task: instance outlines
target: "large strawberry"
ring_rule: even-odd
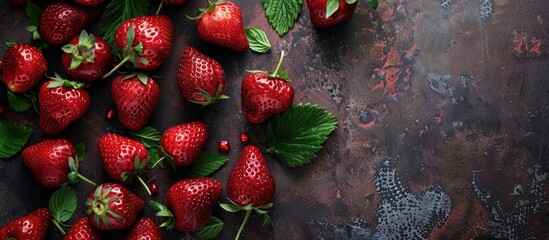
[[[306,1],[310,16],[310,19],[313,25],[318,28],[323,28],[328,27],[339,24],[347,19],[352,15],[356,8],[358,1],[356,0],[308,0]],[[328,2],[334,2],[334,4],[328,4]]]
[[[229,96],[223,95],[225,88],[225,76],[224,71],[220,63],[213,59],[205,55],[193,47],[187,47],[184,50],[180,58],[177,77],[180,90],[184,97],[188,100],[194,103],[200,104],[204,106],[212,104],[219,100],[227,99]]]
[[[229,1],[221,0],[213,3],[209,1],[209,6],[206,8],[200,9],[201,12],[199,16],[193,19],[197,19],[196,25],[199,38],[207,42],[240,52],[246,51],[249,47],[249,43],[245,33],[242,14],[240,8],[235,4]]]
[[[149,161],[148,153],[144,145],[137,141],[123,136],[111,133],[107,133],[100,138],[98,142],[98,148],[103,167],[109,177],[118,182],[124,184],[130,182],[135,177],[147,191],[150,196],[151,194],[149,188],[140,177],[145,169]]]
[[[55,74],[56,76],[43,84],[39,92],[38,101],[39,99],[40,117],[39,122],[40,128],[45,135],[57,135],[67,127],[71,123],[83,116],[88,111],[90,104],[90,97],[83,84],[62,79],[59,75]]]
[[[167,155],[171,157],[174,165],[179,166],[187,166],[193,163],[198,157],[202,148],[206,142],[208,135],[208,130],[207,126],[204,122],[197,121],[178,125],[168,128],[162,135],[160,141],[162,147]]]
[[[154,79],[142,73],[132,73],[134,74],[121,75],[114,79],[111,88],[112,97],[118,111],[118,117],[122,125],[126,128],[132,130],[137,130],[146,125],[153,113],[160,96],[160,88]]]
[[[168,190],[166,196],[166,206],[154,201],[150,204],[157,210],[163,213],[168,213],[161,216],[171,217],[169,220],[161,225],[171,229],[173,226],[180,231],[195,231],[206,225],[211,216],[215,206],[221,195],[222,191],[222,186],[220,182],[211,178],[192,178],[179,181],[172,185]]]
[[[101,236],[97,230],[91,225],[89,219],[86,217],[82,217],[82,218],[78,220],[66,234],[63,239],[64,240],[102,240]]]
[[[274,179],[269,170],[266,162],[262,154],[258,148],[252,145],[248,145],[242,151],[239,157],[235,163],[229,175],[227,182],[227,195],[231,203],[229,204],[220,204],[224,209],[230,212],[235,212],[241,210],[245,210],[246,214],[235,239],[238,239],[246,223],[248,218],[253,210],[264,216],[264,221],[271,221],[266,212],[273,206],[271,202],[274,196],[276,187]]]
[[[171,19],[163,15],[148,15],[129,19],[122,23],[118,28],[114,37],[114,42],[121,51],[122,55],[122,61],[108,73],[104,77],[108,77],[124,64],[130,62],[139,69],[150,70],[157,68],[166,60],[171,51],[174,32],[174,27]]]
[[[64,3],[55,3],[48,6],[42,13],[40,17],[40,32],[43,39],[50,44],[56,46],[60,46],[66,43],[81,32],[84,27],[92,20],[92,12]]]
[[[116,183],[105,183],[98,186],[89,194],[85,204],[86,213],[92,226],[100,230],[114,230],[125,229],[131,226],[135,221],[138,215],[144,207],[144,201],[121,185]]]
[[[76,36],[70,40],[70,42],[62,47],[63,52],[61,58],[63,67],[68,75],[72,78],[80,81],[89,82],[100,79],[109,69],[112,65],[112,53],[106,41],[99,37],[92,34],[89,34],[83,29],[79,36]]]
[[[2,82],[14,93],[20,93],[28,91],[37,84],[47,71],[47,62],[41,51],[37,48],[27,43],[16,43],[7,49],[4,55],[0,69]]]
[[[162,238],[161,234],[160,234],[159,230],[154,221],[149,218],[142,218],[134,224],[129,231],[128,235],[125,236],[124,240],[161,240]]]
[[[294,95],[294,90],[292,85],[288,83],[288,75],[286,70],[279,74],[278,72],[284,57],[284,51],[282,51],[280,60],[276,68],[272,74],[262,71],[251,71],[244,79],[241,86],[241,99],[242,111],[245,117],[253,124],[260,124],[264,122],[274,115],[284,111],[290,107],[292,103]]]
[[[51,218],[50,211],[46,208],[40,208],[22,217],[10,222],[0,230],[0,239],[21,239],[38,240],[42,240],[46,238],[46,232]]]

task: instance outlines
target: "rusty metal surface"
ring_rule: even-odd
[[[173,54],[159,71],[162,96],[150,124],[162,131],[175,124],[196,120],[208,122],[211,134],[205,149],[216,151],[216,141],[227,138],[233,145],[228,164],[212,176],[224,182],[242,147],[238,143],[239,132],[249,132],[253,144],[266,148],[264,126],[251,126],[240,113],[239,88],[246,69],[273,69],[281,49],[289,53],[285,63],[296,91],[294,103],[307,102],[318,104],[337,115],[340,123],[312,164],[294,169],[284,167],[267,154],[269,165],[278,185],[272,212],[275,228],[261,226],[259,219],[252,219],[245,232],[245,239],[468,239],[482,236],[491,236],[513,239],[549,239],[549,223],[543,219],[549,210],[549,70],[549,3],[545,0],[382,0],[378,11],[372,12],[362,0],[351,19],[335,28],[320,30],[312,28],[305,6],[294,29],[280,39],[268,26],[259,1],[234,0],[243,9],[245,26],[265,29],[273,46],[269,54],[260,55],[249,52],[237,54],[204,44],[196,37],[194,24],[185,18],[185,14],[194,15],[203,2],[192,1],[181,7],[172,7],[164,11],[175,21],[176,33]],[[203,109],[182,100],[175,78],[179,56],[186,45],[194,46],[220,61],[226,72],[231,100]],[[119,122],[109,122],[104,117],[106,109],[112,105],[108,80],[91,86],[92,107],[85,117],[68,128],[62,136],[74,142],[86,141],[89,149],[81,172],[99,182],[110,181],[103,172],[98,158],[96,142],[105,132],[121,132]],[[37,184],[17,157],[0,162],[0,226],[39,207],[46,206],[51,191]],[[14,9],[4,0],[0,8],[0,41],[27,41],[28,35],[23,28],[28,25],[23,9]],[[159,195],[149,198],[136,184],[129,187],[145,199],[161,200],[169,185],[182,177],[167,169],[147,173],[146,180],[159,182]],[[13,120],[33,128],[32,144],[42,139],[35,113],[6,113],[1,119]],[[220,238],[229,239],[234,236],[243,215],[227,214],[217,210],[215,214],[227,224]],[[50,74],[59,70],[59,52],[49,51]],[[76,187],[81,207],[90,188],[80,183]],[[166,239],[180,239],[186,236],[182,233],[162,231]],[[60,236],[50,227],[49,238],[54,239]],[[0,102],[6,105],[6,97],[2,86]],[[113,239],[124,232],[104,234]],[[85,214],[80,206],[74,219]],[[149,207],[144,212],[144,216],[154,216]]]

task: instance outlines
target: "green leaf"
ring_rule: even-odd
[[[338,10],[339,6],[339,0],[327,0],[326,5],[326,14],[325,18],[329,18],[332,14]]]
[[[231,213],[237,212],[243,209],[239,206],[233,203],[220,203],[220,207],[223,209],[228,212],[233,212]]]
[[[373,8],[372,9],[376,10],[378,7],[378,0],[368,0],[369,5]]]
[[[149,163],[147,166],[148,169],[152,169],[154,165],[155,167],[157,166],[160,168],[164,168],[165,166],[162,160],[160,160],[160,155],[159,157],[158,149],[154,148],[149,148],[147,150],[149,157]]]
[[[68,187],[62,187],[53,193],[50,198],[49,203],[49,208],[51,212],[52,218],[56,219],[58,222],[62,223],[67,221],[71,218],[75,211],[77,207],[77,201],[76,192],[72,188]]]
[[[306,103],[308,104],[300,104],[274,117],[272,121],[267,126],[267,136],[269,144],[267,152],[275,156],[285,165],[292,167],[301,166],[308,163],[322,147],[320,146],[326,141],[327,137],[337,126],[337,120],[334,115],[322,108]]]
[[[145,147],[149,148],[154,147],[159,145],[161,134],[159,131],[149,126],[146,126],[141,129],[136,131],[129,132],[131,133],[130,134],[133,138],[142,143]]]
[[[301,11],[302,5],[302,0],[262,0],[263,7],[267,18],[269,23],[277,33],[281,36],[288,32],[294,25],[295,22]]]
[[[77,160],[78,162],[82,162],[84,160],[85,156],[86,146],[85,142],[80,142],[74,146],[76,154]]]
[[[0,158],[6,159],[11,157],[21,150],[24,145],[29,141],[32,131],[32,130],[12,122],[4,121],[0,121]]]
[[[40,20],[40,16],[43,11],[43,9],[31,1],[27,1],[26,9],[26,13],[30,23],[33,25],[38,27],[39,25]]]
[[[249,41],[250,49],[256,52],[260,53],[264,53],[268,51],[271,47],[271,45],[268,39],[266,34],[262,29],[256,28],[246,28],[245,30],[248,41]]]
[[[224,226],[224,222],[221,220],[215,217],[210,217],[207,224],[203,227],[199,229],[194,232],[197,237],[201,239],[214,239],[219,235],[222,230]]]
[[[31,108],[32,104],[31,100],[27,98],[22,95],[16,94],[8,90],[7,91],[7,97],[10,108],[17,112],[23,112],[27,111]]]
[[[200,177],[204,177],[208,176],[217,170],[227,162],[228,160],[226,157],[206,151],[201,151],[201,152],[197,160],[190,166],[186,175],[192,178]]]
[[[150,0],[112,0],[108,5],[101,18],[99,25],[101,33],[103,37],[109,44],[109,45],[116,55],[118,48],[114,43],[114,36],[119,25],[126,20],[132,18],[148,14],[150,5]]]

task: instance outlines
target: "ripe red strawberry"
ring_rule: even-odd
[[[177,76],[180,89],[181,92],[186,99],[194,103],[200,104],[204,106],[212,104],[219,100],[228,99],[228,96],[223,95],[225,88],[225,76],[224,71],[220,63],[198,51],[197,49],[190,47],[186,47],[180,57],[178,73]]]
[[[131,74],[118,76],[113,82],[111,88],[112,97],[116,106],[119,120],[124,127],[131,130],[137,130],[146,125],[153,113],[160,96],[160,89],[155,80],[142,73],[135,73]]]
[[[101,240],[101,236],[98,231],[94,228],[92,226],[90,223],[89,219],[86,217],[82,217],[82,218],[78,220],[66,234],[63,239],[64,240]]]
[[[143,181],[140,176],[145,169],[149,161],[148,153],[144,145],[137,141],[123,136],[111,133],[107,133],[100,138],[98,142],[98,148],[104,170],[106,171],[107,175],[117,182],[124,184],[128,183],[135,177],[147,191],[150,196],[151,194],[147,186]]]
[[[175,225],[175,228],[181,231],[195,231],[206,225],[211,216],[215,206],[221,195],[222,191],[222,186],[220,182],[211,178],[192,178],[179,181],[172,185],[168,190],[166,196],[166,206],[156,202],[150,203],[157,211],[170,212],[172,216],[171,219],[161,225],[171,228]]]
[[[48,6],[42,13],[40,17],[40,32],[43,39],[51,45],[58,46],[65,44],[75,36],[79,34],[82,30],[92,19],[92,12],[81,9],[81,8],[64,3],[55,3]]]
[[[27,43],[16,43],[9,47],[6,51],[3,58],[2,64],[0,68],[2,82],[14,93],[20,93],[28,91],[39,82],[47,71],[47,62],[41,51],[37,48]]]
[[[161,234],[160,234],[159,230],[154,221],[149,218],[141,218],[140,220],[135,223],[129,231],[128,235],[125,236],[124,240],[161,240],[162,238]]]
[[[74,0],[74,2],[75,2],[82,5],[87,6],[96,6],[100,5],[106,1],[107,0]]]
[[[0,230],[0,239],[21,239],[38,240],[46,238],[46,232],[51,218],[50,211],[46,208],[40,208],[35,211],[28,214],[9,223]]]
[[[25,148],[22,152],[22,160],[36,180],[46,187],[54,188],[58,188],[67,181],[67,175],[70,171],[68,160],[71,157],[76,158],[76,153],[72,144],[67,139],[58,139],[52,140],[48,139]]]
[[[210,3],[208,7],[203,9],[197,19],[196,25],[199,38],[207,42],[240,52],[246,51],[249,47],[249,43],[245,33],[242,15],[240,8],[235,4],[229,1],[219,1],[214,3]]]
[[[338,0],[340,5],[337,5],[337,10],[327,17],[327,2],[331,0],[307,0],[307,5],[310,15],[310,19],[313,25],[318,28],[323,28],[332,26],[340,23],[347,19],[352,15],[356,8],[358,1],[354,0],[350,5],[348,0]]]
[[[63,52],[61,58],[63,67],[69,76],[74,79],[85,82],[91,82],[100,79],[109,69],[112,65],[112,53],[106,41],[99,37],[92,34],[88,34],[84,29],[80,34],[71,39],[70,42],[62,47]]]
[[[202,148],[206,142],[208,135],[207,125],[205,123],[198,121],[177,125],[166,130],[161,136],[160,143],[164,150],[172,159],[173,164],[177,166],[186,166],[192,164],[198,157]]]
[[[280,60],[273,74],[261,71],[253,71],[244,78],[241,87],[241,99],[242,111],[245,117],[253,124],[260,124],[264,122],[274,115],[284,111],[290,107],[292,103],[294,95],[294,90],[292,85],[288,83],[288,75],[286,70],[279,74],[278,71],[280,68],[284,56],[284,52],[282,52]]]
[[[89,221],[92,226],[100,230],[114,230],[125,229],[131,226],[135,221],[138,215],[144,207],[144,201],[121,185],[116,183],[105,183],[98,186],[94,191],[90,192],[86,201],[85,206]]]
[[[163,15],[149,15],[129,19],[122,23],[118,28],[114,37],[114,41],[122,53],[122,60],[117,66],[104,76],[105,79],[127,62],[131,62],[135,67],[146,70],[151,70],[159,67],[167,58],[171,51],[174,32],[174,27],[171,19]]]

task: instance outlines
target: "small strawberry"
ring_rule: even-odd
[[[149,195],[152,195],[148,187],[141,178],[140,176],[145,169],[149,161],[148,153],[144,145],[133,139],[111,133],[107,133],[100,138],[98,142],[98,148],[104,169],[109,177],[110,177],[117,182],[125,184],[131,181],[133,177],[137,178],[140,183],[145,188]]]
[[[55,3],[48,6],[42,13],[40,17],[40,33],[43,39],[51,45],[58,46],[65,44],[75,36],[79,34],[82,30],[93,18],[91,12],[65,3]]]
[[[286,70],[281,73],[278,73],[284,56],[284,51],[282,51],[280,60],[273,74],[261,71],[251,71],[244,79],[241,86],[241,97],[242,111],[245,117],[253,124],[260,124],[264,122],[274,115],[288,109],[292,103],[294,95],[294,90],[292,85],[288,83],[288,75]]]
[[[132,130],[136,130],[140,129],[146,125],[153,113],[160,96],[160,89],[155,80],[142,73],[134,73],[126,75],[121,75],[115,78],[112,84],[111,89],[112,97],[115,103],[120,123],[126,128]]]
[[[89,219],[86,217],[82,217],[84,218],[79,219],[66,234],[63,239],[64,240],[102,240],[101,236],[97,230],[91,225]]]
[[[0,239],[24,239],[35,240],[46,239],[46,232],[51,218],[50,211],[46,208],[40,208],[35,211],[28,214],[22,217],[10,222],[0,230]]]
[[[92,226],[100,230],[114,230],[125,229],[131,226],[135,221],[138,215],[144,207],[144,201],[121,185],[116,183],[105,183],[100,185],[88,195],[85,205],[87,215]]]
[[[107,1],[105,0],[72,0],[75,2],[82,5],[87,6],[96,6],[100,5],[105,2]]]
[[[319,28],[323,28],[333,26],[338,24],[346,20],[352,15],[355,10],[358,3],[358,0],[307,0],[306,2],[310,14],[310,18],[311,22],[315,27]],[[339,4],[333,4],[335,5],[328,4],[328,2],[339,2]]]
[[[166,196],[166,206],[156,202],[151,202],[151,206],[163,214],[161,215],[171,218],[159,226],[166,227],[170,229],[174,226],[181,231],[195,231],[206,225],[211,216],[215,206],[222,193],[222,186],[220,182],[211,178],[192,178],[179,181],[172,185],[168,190]]]
[[[127,62],[131,62],[136,68],[147,70],[151,70],[159,67],[167,58],[171,51],[174,32],[174,27],[171,19],[166,16],[160,15],[149,15],[129,19],[122,23],[118,28],[114,37],[114,41],[122,53],[122,61],[103,77],[106,78]]]
[[[110,69],[112,62],[112,53],[106,41],[99,37],[92,34],[89,34],[83,29],[79,36],[76,36],[70,40],[70,42],[62,47],[63,52],[61,58],[63,67],[69,76],[74,79],[85,82],[91,82],[100,79]]]
[[[81,117],[88,111],[90,104],[90,97],[87,91],[82,88],[85,86],[81,83],[69,81],[60,77],[59,75],[55,74],[55,77],[44,83],[40,89],[38,99],[39,100],[40,116],[39,122],[40,128],[44,134],[52,136],[60,134],[68,125]]]
[[[177,125],[166,130],[162,135],[160,141],[162,147],[168,156],[170,156],[174,165],[179,166],[187,166],[193,163],[198,157],[202,148],[206,142],[208,135],[207,125],[205,123],[198,121]]]
[[[2,82],[14,93],[22,93],[28,91],[39,82],[47,71],[47,62],[41,51],[37,48],[27,43],[15,43],[6,50],[0,69]]]
[[[241,52],[246,51],[249,47],[249,43],[245,33],[242,14],[240,8],[235,4],[229,1],[220,0],[214,3],[209,2],[209,6],[206,8],[200,9],[201,12],[199,16],[191,19],[197,19],[196,26],[199,38],[209,43],[230,49]]]
[[[264,216],[264,222],[270,222],[267,212],[272,206],[271,202],[274,196],[276,187],[274,179],[269,170],[266,162],[262,154],[258,148],[252,145],[248,145],[242,151],[239,157],[235,163],[229,175],[227,182],[227,195],[231,203],[229,204],[221,204],[222,208],[230,212],[235,212],[241,210],[245,210],[246,214],[235,239],[238,239],[246,223],[248,218],[253,210]]]
[[[179,62],[179,67],[177,77],[180,89],[181,92],[186,99],[194,103],[200,104],[204,106],[212,104],[219,100],[228,99],[228,96],[223,95],[225,88],[225,76],[224,71],[220,63],[198,51],[196,48],[188,47],[184,49]]]
[[[128,235],[125,236],[124,240],[161,240],[162,238],[158,228],[154,222],[154,221],[149,218],[141,218],[140,220],[135,223],[129,231]]]

